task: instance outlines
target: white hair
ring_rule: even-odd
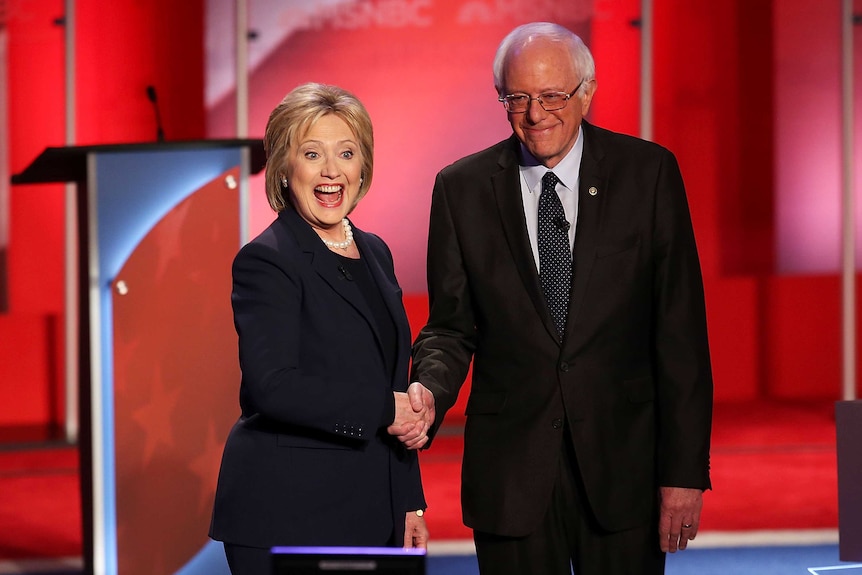
[[[564,27],[554,23],[544,22],[534,22],[519,26],[510,32],[502,41],[497,50],[493,64],[494,84],[500,96],[504,96],[505,82],[504,73],[507,62],[512,52],[523,47],[536,39],[540,38],[554,42],[562,42],[567,48],[572,60],[573,69],[583,82],[595,79],[595,64],[591,53],[580,37]],[[585,89],[582,83],[581,90]]]

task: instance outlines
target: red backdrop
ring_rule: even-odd
[[[774,31],[784,26],[770,0],[717,2],[680,0],[655,0],[655,140],[677,153],[687,183],[705,277],[717,399],[732,400],[757,398],[838,398],[840,386],[840,284],[836,273],[789,277],[775,275],[775,204],[782,191],[775,187],[775,125],[780,119],[772,112],[780,54],[774,54]],[[204,0],[154,2],[79,0],[77,6],[77,131],[80,144],[152,140],[156,130],[145,86],[156,86],[168,140],[204,137]],[[273,86],[267,93],[251,93],[255,110],[267,110],[298,80],[346,81],[369,106],[378,129],[379,179],[357,216],[367,229],[377,228],[382,203],[420,208],[383,237],[393,246],[399,271],[407,280],[425,264],[398,239],[406,233],[423,235],[432,173],[466,149],[476,149],[507,133],[502,114],[490,133],[475,133],[472,120],[479,113],[461,104],[457,91],[446,92],[446,105],[398,106],[375,86],[391,84],[399,100],[409,93],[428,94],[437,88],[429,79],[434,63],[457,84],[465,79],[456,48],[465,39],[444,30],[427,30],[426,67],[407,79],[382,73],[366,78],[348,69],[339,77],[322,68],[316,78],[261,76],[259,82]],[[9,252],[9,312],[0,316],[0,426],[39,425],[59,420],[62,409],[62,261],[63,191],[61,186],[13,187]],[[54,20],[63,14],[61,0],[8,0],[10,169],[16,174],[46,146],[63,144],[63,36]],[[595,0],[589,37],[598,63],[599,89],[592,118],[598,124],[629,132],[636,131],[637,111],[630,105],[637,90],[638,32],[629,22],[637,17],[637,1]],[[424,164],[415,187],[405,188],[397,156],[408,141],[435,135],[453,144],[444,155]],[[299,50],[330,50],[314,32],[294,36]],[[810,50],[835,42],[836,32],[807,38]],[[394,62],[404,55],[397,49],[380,54],[381,62]],[[260,136],[263,119],[253,110],[251,133]],[[487,88],[480,96],[493,98],[488,71]],[[497,38],[488,41],[488,65]],[[782,17],[806,18],[804,13],[782,13]],[[799,138],[817,139],[814,128]],[[412,287],[412,295],[421,297],[421,289]]]
[[[204,22],[204,0],[174,2],[170,0],[102,2],[98,0],[76,1],[76,128],[78,144],[152,141],[156,133],[154,113],[146,94],[147,85],[156,86],[166,135],[171,139],[204,138],[203,80]],[[10,195],[11,220],[8,259],[9,291],[9,313],[0,315],[0,427],[39,426],[63,421],[63,268],[64,191],[61,185],[13,186]],[[8,41],[10,171],[17,174],[47,146],[64,146],[64,30],[57,20],[63,16],[63,0],[6,0]]]

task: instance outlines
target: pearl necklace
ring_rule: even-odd
[[[342,223],[344,232],[345,240],[340,242],[336,242],[321,238],[324,244],[330,248],[345,250],[353,243],[353,234],[352,229],[347,218],[343,218]]]

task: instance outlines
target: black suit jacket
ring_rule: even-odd
[[[564,432],[571,436],[588,500],[599,523],[607,530],[621,530],[654,520],[657,486],[708,488],[712,389],[701,273],[682,179],[674,155],[658,145],[584,124],[584,150],[580,170],[579,205],[568,321],[564,338],[560,341],[545,302],[526,230],[518,169],[518,140],[513,137],[445,168],[437,175],[432,202],[428,249],[429,321],[415,342],[412,380],[420,380],[434,392],[438,411],[437,426],[453,403],[473,359],[472,387],[466,410],[465,447],[462,474],[462,502],[465,525],[482,531],[517,537],[531,532],[541,520],[551,498]]]
[[[263,233],[241,249],[234,262],[232,299],[242,373],[240,392],[241,416],[227,439],[221,467],[210,534],[216,540],[258,547],[277,545],[383,545],[394,527],[397,545],[401,545],[405,512],[425,507],[416,453],[407,451],[384,431],[394,415],[393,390],[406,391],[410,350],[410,331],[388,248],[380,238],[354,228],[354,238],[397,328],[397,363],[393,374],[387,372],[377,326],[358,285],[305,221],[293,209],[285,209]]]

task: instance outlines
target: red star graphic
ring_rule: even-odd
[[[172,426],[173,411],[177,403],[180,390],[175,388],[166,392],[161,370],[157,368],[150,390],[151,392],[149,402],[144,404],[133,412],[132,418],[142,428],[145,435],[145,445],[142,460],[144,466],[150,463],[156,450],[159,445],[170,447],[174,446]]]

